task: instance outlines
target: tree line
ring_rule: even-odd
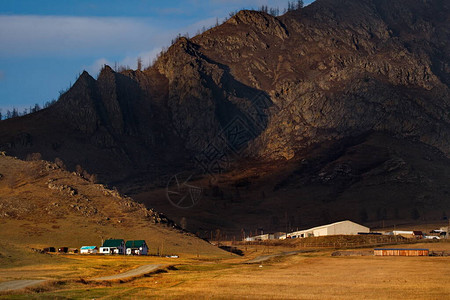
[[[304,7],[304,2],[303,0],[299,0],[297,1],[288,1],[288,7],[283,10],[281,14],[284,14],[291,11],[298,10]],[[273,16],[279,16],[281,11],[280,11],[279,7],[274,8],[266,5],[262,5],[258,10],[265,13],[269,14]]]
[[[33,106],[28,107],[30,108],[25,108],[21,111],[19,111],[19,109],[13,107],[12,110],[7,109],[4,113],[1,108],[0,111],[0,120],[4,120],[23,116],[40,111],[41,110],[49,107],[53,105],[56,101],[54,98],[53,100],[44,102],[45,103],[41,106],[37,103]]]
[[[34,113],[42,109],[49,107],[57,102],[54,98],[53,100],[45,102],[42,107],[37,103],[33,106],[31,106],[20,111],[16,107],[3,113],[0,108],[0,120],[4,120],[19,117],[24,116],[31,113]],[[299,0],[297,1],[288,1],[288,7],[282,11],[277,7],[270,7],[266,5],[263,5],[256,10],[269,14],[273,16],[278,16],[287,12],[291,11],[298,10],[304,7],[304,0]],[[143,62],[141,57],[137,57],[137,69],[140,70],[147,69],[153,66],[158,59],[167,52],[169,47],[163,47],[161,51],[156,56],[146,67],[143,66]],[[120,65],[115,61],[114,67],[114,71],[119,72],[123,72],[132,69],[127,65]],[[203,26],[202,28],[197,31],[196,35],[202,34],[204,32],[220,25],[219,18],[216,18],[216,22],[214,26],[207,27]],[[184,34],[179,34],[171,41],[171,45],[175,44],[180,38],[184,37],[189,39],[189,32]],[[237,14],[239,11],[234,11],[229,13],[229,17],[225,18],[222,23],[226,22],[230,18]],[[67,91],[63,90],[59,92],[60,96]]]

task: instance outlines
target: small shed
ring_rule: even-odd
[[[125,254],[125,241],[122,239],[107,239],[103,244],[101,248],[100,246],[100,253],[103,254]]]
[[[69,248],[68,251],[68,253],[71,253],[75,254],[79,252],[78,248]]]
[[[378,248],[374,249],[374,255],[377,256],[429,256],[429,249],[410,249],[390,248]]]
[[[148,253],[148,247],[145,241],[146,240],[133,240],[131,241],[127,241],[125,245],[126,247],[126,254],[129,255],[147,255]]]
[[[423,237],[423,232],[421,231],[413,231],[414,237],[417,239],[422,239]]]
[[[96,246],[82,246],[80,249],[80,253],[83,254],[94,254],[98,253],[98,247]]]
[[[48,248],[44,248],[43,251],[45,253],[50,252],[48,253],[52,253],[56,252],[56,251],[55,247],[46,247]]]

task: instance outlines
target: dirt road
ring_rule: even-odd
[[[293,255],[300,253],[303,253],[314,252],[314,250],[300,250],[296,251],[284,252],[270,255],[260,256],[257,257],[253,259],[249,260],[243,263],[249,264],[251,264],[260,263],[266,261],[272,258]]]
[[[9,281],[0,283],[0,291],[4,291],[17,290],[29,287],[40,284],[41,283],[46,282],[46,280],[15,280],[13,281]]]
[[[129,278],[147,274],[156,270],[164,266],[165,265],[157,264],[158,265],[150,264],[152,265],[147,265],[141,266],[135,269],[122,273],[114,275],[92,279],[98,281],[117,280]]]

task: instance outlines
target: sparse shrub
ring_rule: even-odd
[[[82,175],[84,170],[81,166],[82,165],[76,165],[75,170],[76,174],[80,176]]]
[[[66,167],[62,159],[58,158],[55,158],[55,164],[60,168],[64,170],[66,170]]]
[[[185,217],[182,217],[180,221],[180,225],[183,230],[186,230],[187,226],[187,221]]]
[[[37,161],[42,160],[42,155],[39,153],[30,153],[32,154],[28,154],[26,158],[27,161]]]
[[[97,175],[95,174],[91,174],[88,179],[90,182],[95,184],[97,181]]]

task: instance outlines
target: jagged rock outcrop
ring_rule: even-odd
[[[225,23],[191,39],[179,38],[148,70],[115,72],[106,65],[96,80],[84,72],[72,88],[51,108],[26,118],[1,122],[2,132],[9,131],[0,136],[0,145],[3,150],[22,156],[26,153],[41,152],[46,159],[62,158],[69,166],[77,164],[82,156],[82,165],[92,173],[100,172],[106,181],[122,179],[131,174],[155,170],[155,160],[163,166],[177,162],[185,163],[192,157],[207,171],[212,159],[205,157],[213,151],[220,156],[234,155],[269,160],[292,159],[304,149],[321,142],[355,136],[374,131],[415,139],[437,148],[450,156],[450,92],[449,3],[443,0],[426,1],[386,0],[318,0],[305,8],[277,17],[254,11],[241,11]],[[42,133],[55,126],[60,127],[53,137]],[[52,125],[41,125],[51,119]],[[81,142],[84,147],[74,147]]]

